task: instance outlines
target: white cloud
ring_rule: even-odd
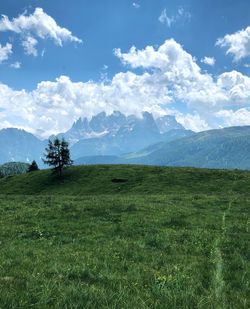
[[[21,63],[17,61],[17,62],[10,64],[10,67],[16,69],[20,69],[21,67]]]
[[[44,12],[42,8],[36,8],[33,14],[27,15],[25,13],[18,16],[18,17],[11,20],[7,16],[3,15],[0,21],[0,32],[10,31],[21,35],[22,44],[24,47],[26,53],[30,55],[37,55],[37,52],[35,46],[37,42],[36,38],[43,39],[51,39],[57,46],[62,46],[64,42],[70,41],[68,42],[82,43],[82,41],[71,33],[68,29],[59,26],[53,18]]]
[[[185,127],[185,128],[193,131],[196,132],[208,130],[210,129],[210,127],[205,120],[201,118],[199,114],[195,113],[191,114],[187,113],[189,114],[177,114],[176,117],[177,121]]]
[[[208,65],[213,66],[214,66],[216,61],[214,57],[207,57],[205,56],[202,60],[201,58],[201,62]]]
[[[230,72],[226,72],[222,74],[218,77],[217,83],[220,89],[226,93],[228,97],[229,102],[232,104],[242,105],[243,104],[250,104],[250,78],[247,76],[235,70]]]
[[[185,11],[183,7],[179,7],[176,14],[170,16],[167,14],[167,10],[165,7],[161,13],[158,19],[161,23],[166,25],[169,27],[170,27],[175,23],[182,20],[183,21],[189,21],[191,18],[191,14],[187,11]]]
[[[182,100],[188,103],[198,105],[198,107],[204,104],[211,107],[215,105],[219,101],[227,101],[227,96],[219,88],[216,82],[208,73],[203,73],[193,57],[183,49],[183,47],[174,40],[167,40],[157,49],[149,45],[144,50],[138,50],[133,46],[128,53],[122,53],[119,48],[114,51],[116,56],[125,64],[129,65],[133,68],[143,68],[149,70],[154,70],[152,76],[157,76],[157,81],[163,85],[168,85],[168,89],[171,90],[172,95],[175,99]]]
[[[3,47],[0,43],[0,63],[1,63],[9,59],[9,57],[12,53],[12,44],[8,43],[4,46]]]
[[[237,71],[226,72],[216,77],[202,71],[192,56],[184,50],[182,46],[172,39],[166,41],[160,47],[156,48],[149,46],[142,50],[138,50],[133,46],[128,53],[122,53],[120,49],[115,49],[115,54],[125,65],[129,65],[133,68],[142,68],[147,71],[151,72],[151,76],[158,80],[158,83],[167,86],[168,94],[174,103],[181,101],[187,103],[190,109],[197,110],[201,118],[200,122],[197,117],[187,118],[197,123],[196,127],[186,120],[186,124],[189,128],[193,127],[193,130],[206,128],[217,125],[215,113],[223,108],[230,108],[230,106],[238,106],[239,109],[245,105],[250,106],[250,78]]]
[[[222,110],[216,113],[216,117],[223,119],[224,125],[225,126],[235,126],[250,125],[250,110],[249,110],[246,108],[242,108],[235,111],[231,110]]]
[[[167,14],[167,10],[165,8],[161,13],[161,14],[158,19],[161,23],[167,25],[169,27],[171,27],[172,23],[176,22],[175,21],[175,17],[174,16],[170,16],[170,18]]]
[[[248,26],[247,28],[232,34],[228,34],[223,37],[224,38],[219,38],[216,43],[216,45],[227,49],[225,54],[231,54],[233,57],[234,61],[238,61],[242,59],[243,58],[250,56],[250,27]]]
[[[61,76],[53,82],[48,81],[39,83],[36,89],[31,92],[13,90],[6,85],[0,84],[0,108],[5,110],[6,120],[10,118],[14,120],[15,126],[22,127],[22,125],[28,126],[34,131],[41,129],[45,131],[45,136],[67,130],[71,126],[73,121],[81,116],[85,116],[90,117],[104,110],[109,113],[115,110],[119,110],[126,114],[135,114],[139,115],[145,108],[153,112],[154,108],[159,109],[159,105],[170,100],[164,86],[158,84],[157,80],[154,81],[150,75],[146,73],[140,76],[130,72],[116,74],[109,84],[89,82],[85,83],[79,82],[72,82],[67,76]]]
[[[29,36],[25,38],[22,43],[23,49],[24,47],[25,54],[34,56],[35,58],[38,54],[38,52],[36,47],[38,43],[38,41],[34,38],[31,36]]]
[[[191,55],[184,50],[182,46],[173,39],[170,39],[165,41],[162,45],[155,49],[153,46],[147,46],[145,49],[139,50],[132,46],[128,53],[122,53],[120,48],[114,50],[114,54],[125,64],[129,65],[133,68],[146,68],[144,69],[156,68],[162,71],[172,71],[173,67],[178,68],[178,70],[200,71],[200,69]]]
[[[32,91],[16,91],[0,83],[0,107],[1,121],[9,121],[14,126],[30,128],[30,131],[45,130],[45,136],[67,130],[75,119],[84,116],[90,117],[101,111],[111,112],[117,109],[126,114],[139,114],[143,111],[147,110],[157,115],[166,113],[170,108],[175,108],[176,101],[185,104],[188,112],[184,114],[174,112],[180,122],[187,128],[197,131],[219,126],[220,122],[224,121],[222,115],[218,118],[218,113],[224,110],[242,109],[250,106],[250,78],[237,71],[226,72],[216,77],[202,71],[192,55],[185,51],[182,46],[171,38],[157,48],[148,46],[140,51],[133,47],[125,54],[119,49],[115,49],[115,55],[126,65],[144,70],[140,74],[129,71],[122,73],[118,73],[110,80],[105,80],[98,82],[72,82],[68,76],[62,76],[53,81],[43,81]]]
[[[140,4],[135,2],[133,2],[132,5],[134,8],[139,9],[140,8]]]

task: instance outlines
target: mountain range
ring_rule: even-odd
[[[104,112],[102,112],[94,116],[89,120],[85,117],[86,118],[80,118],[76,121],[74,123],[70,130],[57,136],[63,137],[70,142],[71,146],[79,141],[79,140],[92,139],[103,137],[118,137],[133,135],[140,135],[141,131],[145,132],[150,136],[154,138],[171,130],[178,129],[183,130],[184,128],[181,124],[177,122],[174,116],[166,115],[155,119],[149,112],[144,112],[141,117],[137,117],[134,115],[126,116],[118,111],[114,111],[112,114],[108,115]]]
[[[0,164],[8,162],[22,162],[29,163],[34,159],[41,163],[42,155],[48,141],[42,141],[32,134],[25,131],[13,128],[8,128],[0,130]]]
[[[218,168],[241,169],[250,169],[250,126],[244,126],[240,127],[232,127],[201,132],[179,139],[170,142],[157,144],[145,149],[141,152],[132,154],[128,159],[130,163],[170,166],[188,166],[206,168]]]
[[[151,113],[144,112],[140,118],[133,115],[127,116],[115,110],[110,116],[103,112],[96,115],[89,120],[86,118],[80,118],[74,122],[71,128],[66,132],[51,136],[50,139],[54,139],[55,137],[64,138],[70,143],[72,158],[76,159],[83,156],[97,156],[110,155],[119,156],[125,153],[138,151],[143,148],[160,141],[166,140],[174,134],[167,134],[172,130],[177,131],[174,135],[183,137],[190,133],[183,126],[176,121],[175,117],[171,116],[165,116],[154,119]],[[41,165],[44,150],[49,140],[41,140],[27,131],[11,128],[0,130],[0,164],[11,161],[31,162],[34,158]]]
[[[139,117],[133,115],[127,116],[117,111],[108,116],[104,111],[89,119],[80,117],[67,132],[56,135],[60,138],[64,137],[70,144],[71,156],[76,164],[139,164],[200,167],[217,168],[229,168],[250,169],[250,126],[224,128],[197,133],[187,130],[170,115],[154,118],[152,114],[145,112]],[[49,140],[41,140],[37,137],[23,130],[10,128],[0,130],[0,164],[17,161],[28,163],[35,159],[42,168],[42,155]],[[51,135],[50,140],[56,137]]]

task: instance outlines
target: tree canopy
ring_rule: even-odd
[[[39,170],[38,166],[35,160],[34,159],[28,169],[28,172],[31,172]]]
[[[46,151],[45,155],[45,159],[43,159],[43,162],[48,165],[53,167],[53,171],[60,176],[62,176],[63,168],[67,166],[69,166],[73,164],[73,162],[70,157],[69,143],[64,140],[65,139],[60,140],[59,138],[55,138],[53,141],[49,139],[48,146],[45,150]]]

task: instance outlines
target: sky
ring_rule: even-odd
[[[185,0],[181,1],[159,0],[52,0],[9,0],[0,2],[0,94],[0,129],[8,127],[22,128],[43,138],[69,129],[74,121],[80,117],[90,117],[103,111],[109,114],[117,110],[127,115],[134,114],[140,116],[143,111],[151,112],[156,117],[167,114],[176,116],[177,120],[188,129],[199,131],[235,125],[250,125],[250,0]]]

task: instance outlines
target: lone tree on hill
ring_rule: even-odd
[[[28,172],[38,171],[39,169],[37,164],[35,160],[34,159],[28,169]]]
[[[46,150],[45,159],[42,159],[44,163],[54,167],[53,171],[61,177],[63,169],[65,166],[69,166],[73,164],[73,161],[71,160],[70,155],[69,145],[64,139],[60,140],[61,139],[57,138],[53,141],[49,140],[48,147],[44,150]]]

